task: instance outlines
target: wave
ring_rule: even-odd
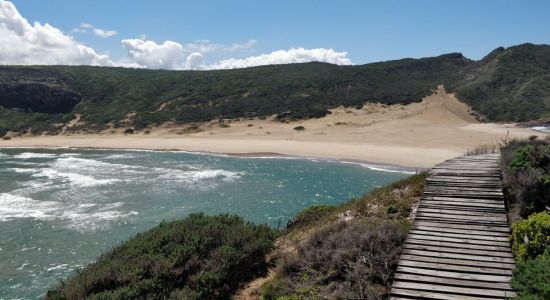
[[[43,170],[37,174],[31,175],[34,177],[46,177],[51,180],[59,180],[63,182],[68,182],[73,185],[81,187],[87,187],[100,186],[114,183],[120,181],[119,179],[97,179],[90,176],[80,174],[76,173],[70,173],[60,172],[56,170],[48,168]]]
[[[120,202],[106,204],[86,203],[77,204],[54,201],[42,201],[8,193],[0,193],[0,221],[9,221],[13,219],[24,218],[30,218],[40,220],[58,220],[64,222],[69,227],[81,231],[92,231],[105,228],[111,224],[109,222],[118,219],[138,215],[138,212],[130,211],[129,212],[120,210],[124,203]]]
[[[550,126],[534,126],[530,128],[537,131],[539,131],[549,133],[550,131]]]
[[[22,159],[45,158],[50,158],[58,156],[56,155],[58,154],[46,153],[41,153],[27,152],[23,152],[25,153],[18,154],[14,156],[13,157],[13,158]]]
[[[158,178],[165,180],[181,182],[194,183],[206,180],[215,179],[221,179],[225,181],[233,181],[240,178],[244,174],[241,172],[234,172],[221,169],[213,170],[184,170],[161,168],[155,168],[153,169],[159,173]]]
[[[418,171],[411,168],[406,168],[397,166],[387,165],[369,164],[360,162],[348,161],[339,161],[340,163],[358,165],[369,169],[375,171],[385,172],[396,173],[408,174],[412,175],[418,173]]]
[[[0,193],[0,221],[7,221],[16,218],[31,218],[43,220],[48,220],[56,217],[51,214],[56,211],[58,206],[58,202],[52,201],[40,201],[25,197],[14,195],[7,193]]]
[[[22,174],[34,173],[38,172],[38,170],[29,168],[20,168],[14,167],[16,168],[8,168],[5,170],[9,171]]]

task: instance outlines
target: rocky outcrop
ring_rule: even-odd
[[[0,105],[9,108],[16,109],[27,112],[38,112],[54,114],[59,113],[66,113],[71,112],[74,108],[82,99],[81,95],[72,91],[57,87],[53,87],[42,83],[0,83]]]

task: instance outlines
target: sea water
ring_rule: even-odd
[[[203,212],[210,214],[228,213],[237,214],[254,223],[266,223],[275,227],[284,226],[291,217],[304,208],[316,204],[336,204],[407,176],[404,172],[389,171],[365,165],[332,161],[286,157],[272,158],[245,158],[178,152],[53,149],[0,149],[0,299],[35,299],[43,296],[47,289],[79,268],[86,266],[107,249],[165,220],[183,218],[190,213]]]

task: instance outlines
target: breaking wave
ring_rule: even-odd
[[[8,193],[0,193],[0,221],[7,221],[19,218],[30,218],[40,220],[59,220],[66,223],[68,227],[85,231],[102,229],[108,226],[110,221],[131,216],[139,215],[134,210],[129,212],[117,210],[123,206],[124,202],[119,202],[102,205],[92,203],[76,204],[54,201],[41,201],[26,197],[15,195]]]

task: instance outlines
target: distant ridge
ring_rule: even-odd
[[[328,113],[328,109],[340,106],[361,106],[369,101],[389,104],[418,102],[441,84],[489,120],[500,121],[525,121],[550,117],[550,45],[524,44],[508,48],[498,48],[479,61],[472,61],[457,53],[418,59],[405,59],[352,66],[340,66],[323,63],[276,65],[230,70],[196,71],[172,71],[83,66],[0,66],[0,137],[9,131],[56,134],[62,132],[97,132],[111,128],[133,128],[137,130],[164,123],[185,124],[221,119],[262,117],[274,115],[283,120],[322,117]],[[63,125],[75,123],[69,128]]]

